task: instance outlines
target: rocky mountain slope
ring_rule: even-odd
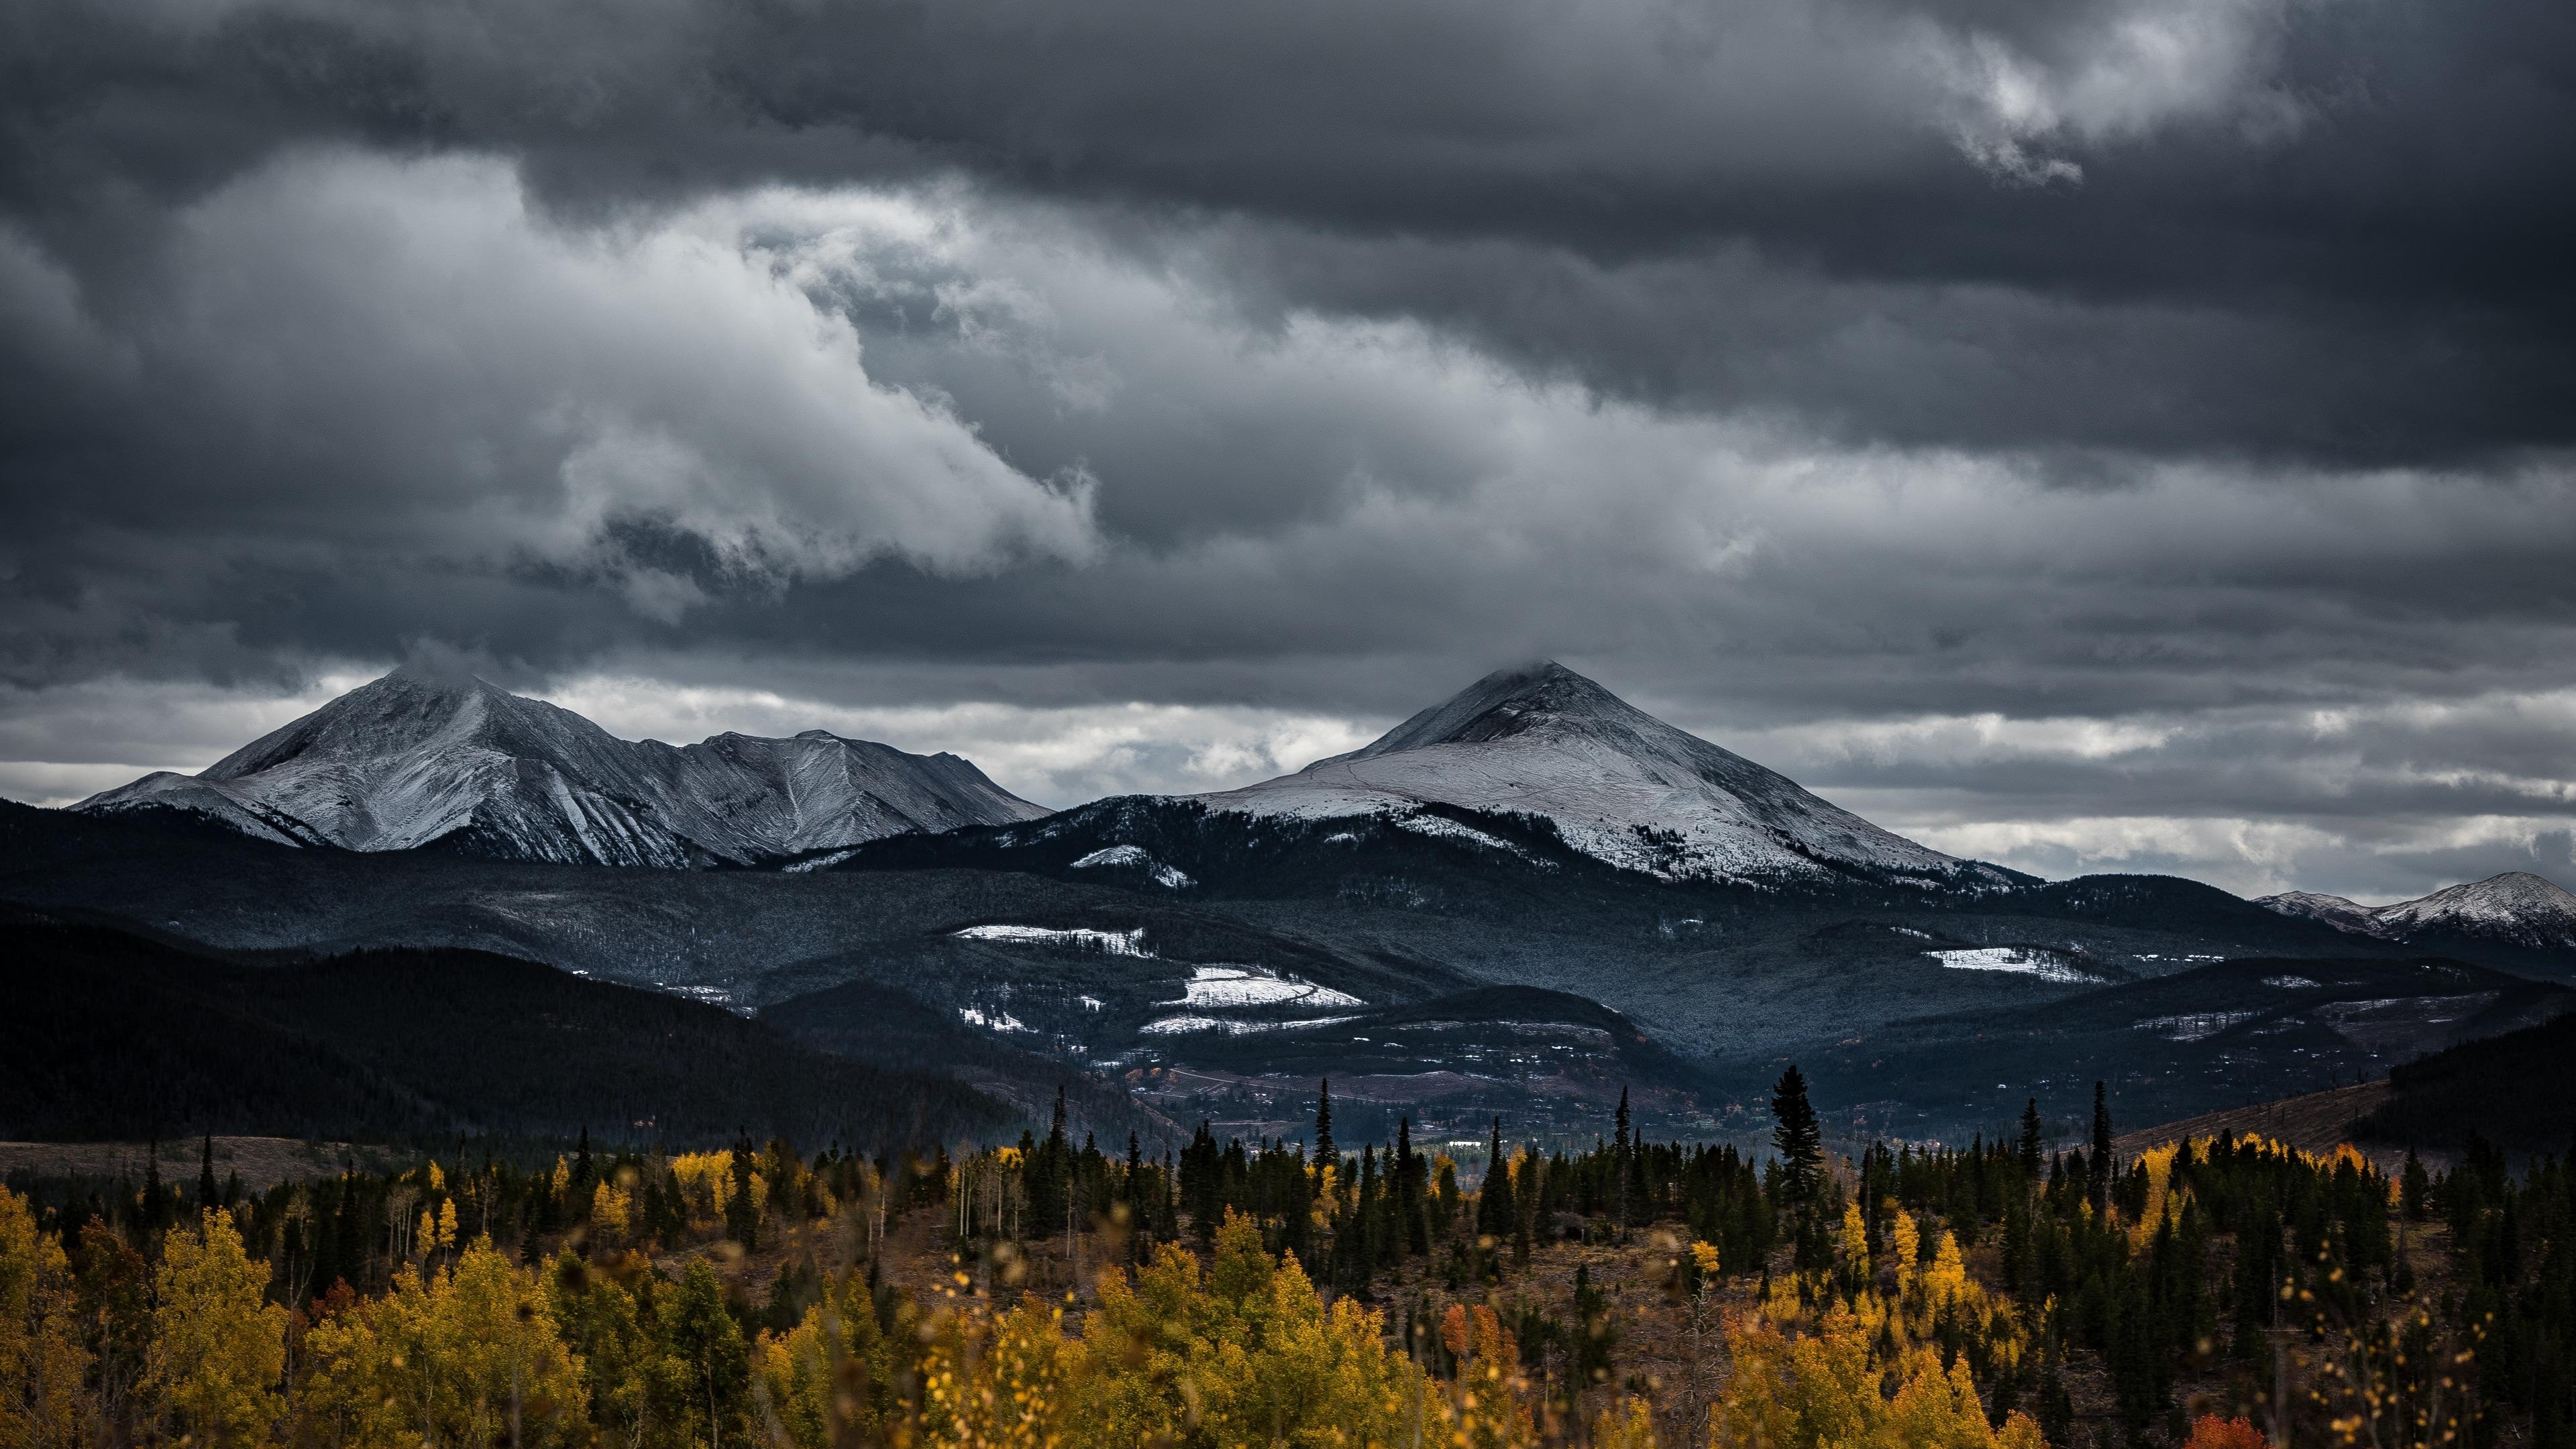
[[[405,668],[360,688],[239,750],[197,776],[159,772],[72,807],[102,816],[176,812],[274,843],[333,846],[369,852],[432,848],[488,858],[663,867],[752,863],[839,849],[905,832],[1028,820],[1047,812],[1001,789],[965,759],[949,754],[921,756],[816,730],[781,740],[726,734],[686,747],[616,738],[576,713],[510,693],[479,679]]]
[[[1374,816],[1434,833],[1450,827],[1421,810],[1426,804],[1547,820],[1565,843],[1602,861],[1667,880],[1813,883],[1857,874],[1919,886],[2002,887],[2019,878],[1985,864],[1957,859],[1891,833],[1814,795],[1784,776],[1658,720],[1562,665],[1545,661],[1491,674],[1454,697],[1415,715],[1370,745],[1251,787],[1197,798],[1222,811],[1313,820]]]

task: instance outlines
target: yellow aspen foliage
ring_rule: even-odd
[[[1900,1209],[1894,1213],[1891,1225],[1891,1242],[1895,1253],[1898,1288],[1899,1293],[1906,1292],[1912,1285],[1920,1254],[1921,1241],[1919,1229],[1911,1215]]]
[[[631,1229],[632,1195],[604,1179],[594,1187],[589,1216],[592,1233],[612,1242],[624,1240]]]
[[[428,1190],[434,1193],[443,1192],[445,1187],[445,1176],[434,1158],[425,1165],[425,1177]]]
[[[722,1221],[733,1189],[730,1151],[684,1154],[672,1160],[669,1170],[681,1189],[691,1222],[703,1225]]]
[[[397,1271],[389,1293],[322,1314],[304,1335],[301,1346],[303,1365],[292,1408],[299,1441],[327,1443],[346,1449],[407,1449],[422,1443],[433,1413],[428,1300],[418,1274],[407,1266]]]
[[[808,1310],[799,1325],[784,1335],[763,1333],[752,1352],[757,1393],[794,1449],[830,1449],[849,1442],[876,1443],[887,1437],[876,1406],[865,1397],[845,1392],[849,1384],[891,1381],[895,1367],[879,1329],[865,1280],[853,1274]]]
[[[1427,1422],[1430,1439],[1441,1438],[1442,1391],[1430,1389],[1413,1363],[1386,1347],[1383,1318],[1344,1298],[1326,1308],[1293,1257],[1271,1261],[1253,1222],[1231,1213],[1219,1233],[1212,1270],[1175,1244],[1161,1247],[1154,1262],[1135,1274],[1104,1277],[1099,1301],[1071,1352],[1064,1383],[1066,1443],[1087,1449],[1155,1442],[1205,1449],[1241,1444],[1358,1445],[1406,1443]],[[1506,1341],[1496,1321],[1488,1342]]]
[[[559,1197],[567,1191],[570,1183],[570,1166],[560,1154],[551,1174],[551,1185],[553,1193]]]
[[[2138,1159],[2146,1174],[2148,1189],[2145,1203],[2134,1222],[2129,1225],[2128,1236],[2133,1250],[2143,1249],[2150,1243],[2169,1212],[2178,1217],[2188,1190],[2177,1196],[2171,1186],[2177,1156],[2186,1149],[2182,1144],[2166,1144],[2149,1150]]]
[[[1593,1449],[1656,1449],[1650,1401],[1631,1395],[1616,1407],[1604,1409],[1594,1420],[1590,1437]]]
[[[542,1446],[577,1436],[585,1426],[583,1393],[578,1374],[559,1336],[550,1301],[535,1273],[519,1269],[485,1239],[477,1239],[431,1294],[432,1352],[446,1367],[442,1397],[449,1413],[445,1442]]]
[[[1963,1358],[1946,1372],[1931,1347],[1907,1348],[1893,1367],[1899,1384],[1892,1399],[1881,1393],[1882,1366],[1872,1361],[1872,1333],[1860,1315],[1838,1305],[1828,1310],[1815,1331],[1792,1340],[1766,1321],[1756,1320],[1728,1335],[1736,1369],[1710,1418],[1710,1443],[1746,1449],[1798,1449],[1828,1445],[1838,1449],[2046,1449],[2033,1421],[2014,1413],[2000,1435],[1989,1425]]]
[[[414,1230],[415,1256],[425,1256],[437,1247],[436,1219],[427,1209],[423,1209]]]
[[[250,1262],[228,1211],[217,1209],[205,1213],[196,1229],[174,1231],[165,1239],[144,1386],[196,1445],[221,1449],[265,1443],[282,1408],[276,1387],[283,1369],[286,1310],[263,1301],[269,1266]]]
[[[407,1449],[424,1443],[547,1446],[581,1438],[587,1429],[583,1383],[559,1333],[551,1300],[534,1273],[518,1269],[486,1239],[476,1239],[450,1271],[424,1278],[407,1268],[397,1273],[392,1292],[318,1321],[303,1339],[307,1368],[296,1399],[296,1419],[309,1436],[356,1449]]]
[[[1866,1274],[1869,1266],[1869,1253],[1865,1220],[1857,1204],[1848,1204],[1845,1209],[1840,1232],[1840,1249],[1844,1262],[1856,1273]]]
[[[39,1231],[29,1200],[0,1188],[0,1445],[33,1449],[70,1449],[90,1441],[96,1409],[84,1385],[91,1357],[81,1344],[71,1269],[58,1239]]]
[[[1693,1242],[1690,1249],[1696,1270],[1704,1277],[1713,1277],[1721,1271],[1721,1261],[1719,1251],[1714,1245],[1702,1240]]]
[[[922,1371],[922,1441],[925,1445],[972,1449],[1042,1449],[1068,1443],[1064,1376],[1068,1350],[1059,1312],[1032,1299],[998,1317],[982,1314],[948,1315],[932,1338]]]
[[[437,1246],[442,1250],[454,1247],[458,1234],[458,1221],[454,1200],[450,1198],[442,1201],[437,1218]]]
[[[1935,1310],[1960,1303],[1971,1295],[1975,1286],[1969,1280],[1964,1262],[1954,1236],[1945,1228],[1938,1239],[1933,1262],[1923,1275],[1922,1288],[1929,1305]]]

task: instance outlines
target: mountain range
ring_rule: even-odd
[[[1472,1132],[1499,1113],[1531,1132],[1591,1133],[1629,1085],[1641,1120],[1698,1134],[1756,1130],[1762,1088],[1784,1057],[1815,1063],[1821,1105],[1870,1130],[1918,1136],[1995,1126],[2033,1096],[2079,1118],[2096,1076],[2172,1115],[2336,1079],[2567,1009],[2576,951],[2513,927],[2556,889],[2498,888],[2402,929],[2349,902],[2246,901],[2193,881],[2132,875],[2045,882],[1908,841],[1733,753],[1660,722],[1560,664],[1499,671],[1355,751],[1243,789],[1193,796],[1118,796],[1047,814],[962,761],[812,733],[781,741],[728,735],[687,747],[619,740],[576,715],[475,680],[398,670],[193,776],[156,775],[61,811],[0,808],[0,901],[250,960],[315,960],[375,947],[491,953],[728,1007],[810,1046],[887,1070],[940,1072],[1033,1112],[1073,1073],[1099,1122],[1216,1120],[1244,1133],[1289,1131],[1316,1076],[1332,1075],[1339,1112]]]
[[[374,851],[432,849],[488,858],[649,867],[753,864],[844,848],[892,834],[1039,818],[1048,812],[1003,790],[968,761],[951,754],[923,756],[814,729],[784,740],[726,733],[687,747],[618,739],[576,713],[507,692],[483,680],[406,667],[360,688],[238,750],[194,777],[161,771],[72,807],[102,817],[169,811],[275,843]]]

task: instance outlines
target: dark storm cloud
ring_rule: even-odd
[[[2576,41],[2562,4],[2371,0],[1726,0],[1335,0],[1309,5],[771,0],[375,6],[321,0],[21,0],[0,25],[0,736],[18,794],[79,795],[128,765],[203,764],[272,704],[427,647],[461,647],[513,684],[592,690],[637,731],[795,724],[797,708],[1003,763],[1033,796],[1223,784],[1301,763],[1508,659],[1546,652],[1948,847],[2054,869],[2120,861],[2390,893],[2478,863],[2567,853],[2576,429]],[[104,728],[160,699],[183,724]]]
[[[961,168],[994,184],[1142,209],[1126,222],[1149,248],[1176,212],[1245,218],[1227,263],[1283,303],[1431,318],[1597,387],[1685,406],[1792,406],[1864,437],[2428,460],[2568,438],[2571,194],[2561,185],[2576,140],[2562,8],[2537,0],[2459,6],[2247,0],[2049,6],[1976,3],[1348,3],[1201,8],[1158,3],[483,5],[35,3],[7,18],[7,188],[20,217],[99,285],[152,239],[151,215],[312,141],[512,154],[551,202],[588,215],[774,179],[825,185]]]

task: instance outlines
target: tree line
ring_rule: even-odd
[[[1481,1180],[1411,1140],[1339,1150],[1326,1086],[1309,1142],[1218,1140],[1205,1124],[1177,1154],[1072,1141],[1060,1110],[1043,1139],[894,1161],[773,1142],[679,1155],[617,1149],[338,1175],[251,1192],[217,1178],[209,1149],[194,1182],[50,1183],[0,1198],[0,1444],[384,1445],[1093,1444],[1383,1443],[1950,1446],[1967,1449],[2156,1445],[2571,1443],[2575,1309],[2569,1164],[2540,1157],[2518,1173],[2483,1143],[2447,1172],[2223,1136],[2120,1157],[2098,1095],[2091,1143],[2058,1151],[2027,1111],[2018,1136],[1829,1158],[1794,1067],[1774,1086],[1771,1152],[1640,1140],[1624,1118],[1590,1151],[1544,1153],[1491,1136]],[[1688,1342],[1685,1377],[1646,1387],[1617,1375],[1625,1345],[1587,1260],[1568,1291],[1534,1269],[1553,1243],[1623,1244]],[[899,1291],[884,1272],[889,1231],[926,1212],[956,1263],[942,1284]],[[1067,1301],[1008,1271],[1061,1232],[1101,1270],[1088,1301]],[[791,1251],[759,1281],[721,1264],[811,1239],[820,1224],[859,1250],[838,1270]]]

